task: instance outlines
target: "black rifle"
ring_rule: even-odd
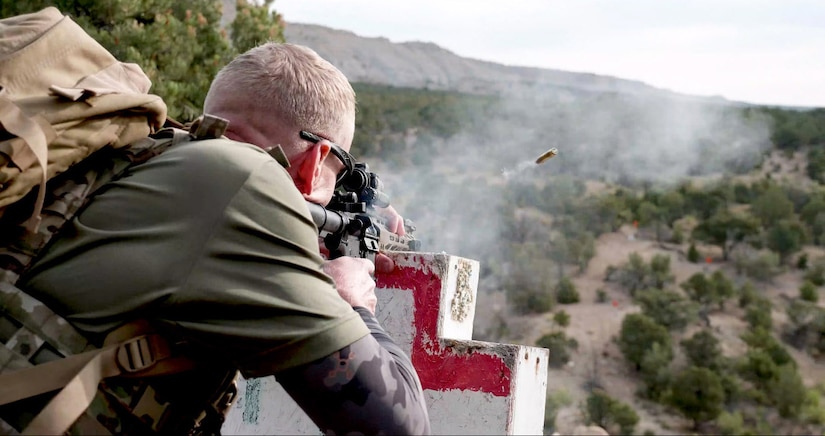
[[[388,230],[385,219],[375,209],[389,207],[389,198],[383,191],[383,184],[375,173],[370,172],[367,163],[356,162],[352,170],[339,184],[331,201],[326,207],[313,203],[308,203],[312,218],[319,230],[319,234],[330,254],[330,259],[346,256],[365,258],[375,261],[375,255],[380,251],[419,251],[421,243],[413,237],[415,228],[410,220],[404,221],[406,235],[400,236]]]

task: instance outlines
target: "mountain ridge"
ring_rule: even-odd
[[[728,100],[721,97],[694,96],[652,86],[641,81],[591,73],[504,64],[461,56],[432,42],[421,41],[393,42],[385,37],[364,37],[353,32],[319,25],[287,22],[284,29],[285,38],[289,42],[308,46],[335,65],[353,82],[490,95],[504,95],[520,97],[553,97],[563,100],[574,99],[582,94],[605,93],[617,93],[700,101],[734,105],[747,104]]]

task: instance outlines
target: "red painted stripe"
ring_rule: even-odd
[[[491,393],[497,396],[509,396],[511,389],[511,370],[500,356],[480,353],[466,354],[445,346],[437,335],[438,315],[442,280],[438,275],[410,267],[398,267],[391,273],[378,275],[377,287],[412,291],[414,295],[414,317],[413,326],[415,330],[411,357],[424,389],[443,391],[458,389]]]

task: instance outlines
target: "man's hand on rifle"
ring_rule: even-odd
[[[371,261],[366,259],[345,256],[324,262],[323,269],[334,281],[339,295],[353,307],[364,307],[374,314],[377,301],[375,293],[375,282],[373,278],[375,267]]]
[[[391,232],[403,237],[406,233],[403,218],[391,205],[385,208],[378,208],[374,209],[386,220],[387,229]]]

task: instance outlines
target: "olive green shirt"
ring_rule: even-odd
[[[153,319],[198,348],[239,366],[246,377],[269,375],[328,355],[370,333],[358,314],[338,294],[331,279],[322,270],[322,259],[318,253],[318,235],[305,202],[285,169],[259,147],[222,139],[183,143],[132,169],[123,177],[105,187],[47,249],[20,284],[26,290],[87,333],[101,334],[134,319]]]

